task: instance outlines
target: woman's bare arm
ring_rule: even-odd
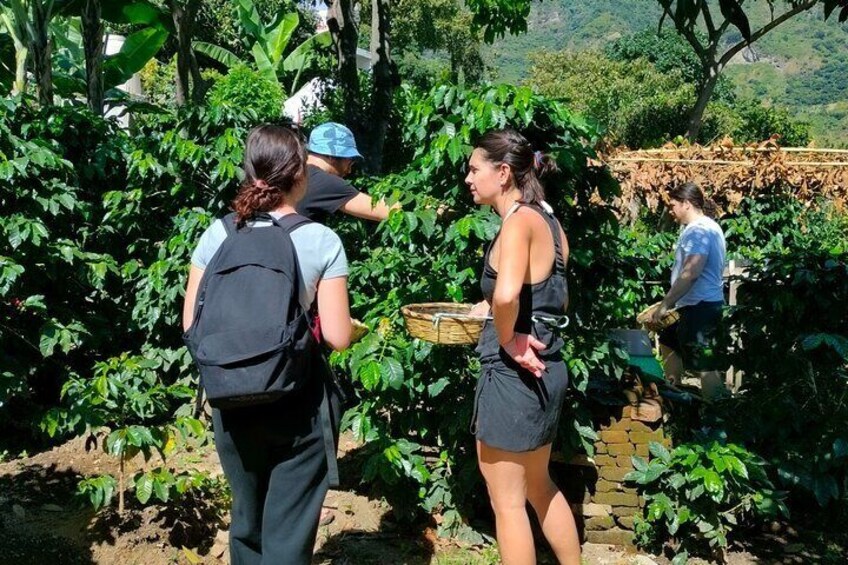
[[[501,232],[499,257],[497,269],[498,275],[492,302],[492,312],[499,343],[510,356],[525,369],[540,377],[546,366],[536,355],[536,351],[545,349],[545,345],[531,335],[516,333],[514,327],[518,316],[520,292],[529,271],[532,227],[524,215],[515,214],[504,226]]]
[[[492,301],[492,310],[499,343],[505,344],[513,338],[514,332],[513,328],[517,319],[519,307],[519,296],[529,268],[529,253],[532,229],[529,223],[524,216],[515,215],[504,224],[499,237],[500,247],[498,263],[496,269],[498,274]]]
[[[352,331],[347,284],[347,277],[335,277],[330,279],[324,279],[319,282],[317,291],[318,311],[321,322],[321,331],[325,342],[333,349],[338,351],[346,349],[350,345]]]
[[[192,265],[190,268],[188,280],[185,294],[185,298],[182,315],[182,321],[183,331],[186,331],[192,325],[193,321],[195,306],[197,295],[204,270]]]

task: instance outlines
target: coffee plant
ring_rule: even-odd
[[[649,462],[638,456],[632,457],[634,469],[624,478],[638,486],[645,501],[645,517],[637,517],[635,525],[637,540],[642,546],[655,546],[669,538],[675,540],[675,565],[687,563],[691,554],[722,555],[728,544],[728,537],[738,523],[750,525],[756,521],[781,514],[789,515],[781,494],[775,490],[765,471],[765,461],[738,445],[723,442],[706,436],[700,442],[680,445],[670,452],[661,444],[653,442],[648,446],[653,458]]]
[[[406,143],[417,149],[410,164],[400,172],[381,178],[370,192],[403,204],[372,236],[353,229],[342,238],[369,237],[352,250],[351,286],[355,313],[377,330],[333,360],[348,371],[360,389],[361,403],[347,413],[344,422],[367,445],[363,481],[378,480],[379,488],[391,498],[396,512],[412,516],[415,507],[441,514],[440,531],[480,539],[466,525],[480,494],[472,437],[469,431],[474,387],[479,367],[472,348],[436,346],[409,338],[398,310],[407,303],[435,301],[475,302],[481,298],[478,286],[484,246],[497,232],[499,221],[491,210],[475,208],[463,180],[467,161],[477,137],[492,128],[513,127],[522,131],[534,146],[556,158],[561,172],[547,180],[548,199],[562,221],[571,247],[570,279],[572,323],[566,331],[566,356],[574,385],[561,436],[561,447],[569,451],[591,450],[595,435],[585,400],[589,377],[620,378],[626,356],[606,340],[607,329],[623,324],[651,294],[634,283],[622,294],[620,281],[636,277],[656,278],[653,261],[638,250],[622,251],[622,234],[612,209],[602,203],[617,194],[617,185],[602,166],[592,161],[599,131],[589,122],[570,113],[563,105],[522,88],[499,86],[466,91],[455,87],[439,87],[409,104],[405,129]]]
[[[0,332],[0,426],[19,436],[41,428],[48,436],[85,435],[118,461],[118,474],[85,479],[79,489],[96,506],[106,505],[116,493],[122,511],[127,481],[143,504],[154,498],[163,501],[205,484],[206,477],[191,470],[179,471],[169,468],[168,458],[177,446],[195,447],[205,441],[205,425],[190,414],[196,386],[189,358],[180,341],[179,318],[186,268],[197,238],[232,195],[239,176],[244,136],[255,116],[204,108],[185,111],[175,116],[154,114],[141,119],[135,136],[116,127],[114,123],[72,108],[42,112],[29,105],[6,101],[0,116],[0,198],[3,204],[0,226],[9,244],[0,256],[0,307],[4,314]],[[151,468],[145,463],[133,477],[126,477],[125,464],[141,453],[147,462],[156,453],[161,465]]]
[[[837,515],[846,496],[845,480],[848,475],[848,437],[845,426],[848,416],[848,327],[844,305],[848,295],[848,243],[845,218],[824,205],[821,210],[805,211],[777,237],[777,241],[757,257],[739,281],[739,305],[731,310],[728,317],[727,343],[722,349],[728,351],[728,363],[743,373],[741,394],[728,407],[724,418],[728,431],[775,465],[778,483],[792,492],[800,508],[821,507]],[[746,413],[745,422],[733,417],[733,413]]]

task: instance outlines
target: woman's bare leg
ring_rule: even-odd
[[[564,565],[580,565],[581,550],[575,521],[569,504],[550,477],[549,468],[551,445],[549,444],[534,451],[522,454],[526,459],[525,465],[527,480],[527,497],[541,523],[544,534],[559,562]]]
[[[665,377],[667,381],[674,385],[681,384],[684,373],[684,369],[681,357],[676,351],[660,343],[660,353]]]
[[[492,505],[495,512],[497,538],[503,564],[532,564],[536,562],[535,549],[526,506],[528,499],[536,512],[545,535],[560,563],[566,565],[580,565],[580,547],[575,522],[569,505],[550,478],[548,470],[551,446],[547,445],[534,451],[518,453],[503,451],[478,441],[478,458],[481,471],[486,481]]]
[[[500,556],[504,565],[532,565],[536,563],[535,548],[528,515],[526,509],[526,480],[524,467],[519,460],[520,454],[498,450],[478,441],[478,463],[486,483],[496,522],[496,534]]]

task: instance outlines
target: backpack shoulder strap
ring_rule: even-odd
[[[289,233],[290,233],[303,226],[314,222],[304,216],[295,213],[293,214],[289,214],[273,221],[274,223]]]
[[[236,213],[229,213],[221,219],[225,229],[227,237],[231,237],[236,234],[237,230],[236,225]]]

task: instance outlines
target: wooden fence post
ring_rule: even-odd
[[[744,258],[738,259],[731,259],[724,273],[725,278],[729,280],[728,303],[729,307],[738,305],[737,296],[739,284],[738,278],[746,273],[751,261]],[[740,388],[743,375],[741,371],[737,371],[731,366],[727,369],[726,376],[726,385],[734,392]],[[734,346],[738,346],[738,340],[735,335],[731,335],[731,342]]]

